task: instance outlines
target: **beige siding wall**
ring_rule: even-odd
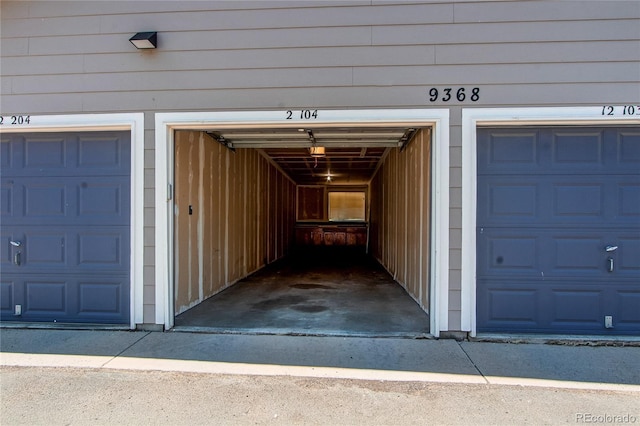
[[[208,111],[312,108],[449,108],[451,116],[450,264],[449,330],[460,329],[461,165],[461,108],[472,107],[569,106],[636,103],[640,96],[640,1],[587,1],[554,2],[514,1],[398,2],[390,0],[218,2],[1,1],[0,108],[3,114],[56,114],[146,111],[144,321],[154,323],[154,146],[154,111]],[[480,87],[480,99],[476,102],[429,102],[430,87]],[[136,51],[128,40],[135,32],[150,30],[159,31],[159,49],[151,52]]]
[[[175,309],[177,314],[211,296],[233,283],[286,254],[293,241],[295,185],[286,178],[255,150],[239,149],[234,153],[220,145],[202,132],[188,131],[177,131],[175,139],[175,201],[174,205],[175,237]]]
[[[371,237],[370,242],[371,252],[390,273],[425,310],[429,312],[429,276],[431,201],[430,133],[428,129],[419,131],[404,151],[392,148],[371,184]]]

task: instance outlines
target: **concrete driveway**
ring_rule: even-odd
[[[496,343],[425,339],[320,337],[107,331],[1,329],[0,422],[4,425],[62,425],[161,424],[190,425],[223,424],[369,424],[373,425],[448,424],[527,424],[590,423],[629,424],[640,423],[640,347],[586,346]]]
[[[30,367],[83,367],[103,369],[174,371],[205,373],[265,375],[407,381],[489,384],[504,384],[585,389],[640,390],[640,346],[612,346],[517,344],[425,339],[324,337],[256,335],[70,330],[2,329],[0,365]]]

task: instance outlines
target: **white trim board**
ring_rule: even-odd
[[[29,116],[29,123],[18,125],[7,124],[7,119],[0,128],[0,133],[49,132],[76,131],[97,131],[128,130],[131,134],[131,177],[130,248],[130,328],[135,329],[137,324],[143,324],[143,284],[144,215],[144,113],[120,113],[118,114],[93,114]]]
[[[239,128],[271,128],[302,127],[310,129],[331,126],[371,126],[402,125],[433,128],[433,153],[432,157],[433,177],[432,187],[433,201],[431,258],[433,263],[430,291],[430,330],[438,338],[440,331],[448,330],[449,222],[449,109],[373,109],[368,110],[319,110],[313,119],[300,119],[300,111],[293,111],[292,118],[287,120],[287,111],[196,112],[160,113],[155,114],[156,142],[155,148],[156,252],[155,266],[156,286],[156,324],[162,324],[168,329],[174,326],[173,279],[173,231],[172,196],[169,192],[174,186],[174,130],[181,129],[201,130]]]
[[[594,125],[640,124],[640,106],[633,106],[635,115],[628,115],[628,106],[612,106],[535,108],[463,108],[462,113],[462,222],[461,318],[462,330],[471,332],[471,336],[476,336],[476,254],[477,174],[477,144],[476,133],[477,127],[488,125],[500,126],[553,125],[581,126]]]

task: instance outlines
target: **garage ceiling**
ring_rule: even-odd
[[[345,128],[335,127],[317,128],[293,128],[241,130],[237,129],[206,131],[210,136],[229,148],[256,148],[272,160],[299,185],[352,184],[363,184],[369,181],[387,151],[391,148],[404,146],[416,133],[416,128],[396,127],[353,127]],[[309,150],[313,146],[326,148],[323,156],[312,157]]]

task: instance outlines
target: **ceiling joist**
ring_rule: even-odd
[[[224,137],[225,136],[214,132],[204,132],[215,141],[222,145],[233,152],[235,152],[235,147],[234,147],[232,142]]]
[[[417,128],[405,123],[401,123],[379,127],[374,125],[356,125],[348,127],[330,125],[305,127],[303,123],[300,127],[233,128],[220,127],[207,129],[206,133],[217,142],[229,149],[247,148],[256,149],[294,182],[305,185],[325,185],[330,177],[332,184],[367,184],[379,168],[381,163],[392,148],[405,149],[418,132]],[[323,149],[323,155],[312,157],[310,153],[311,146]]]

